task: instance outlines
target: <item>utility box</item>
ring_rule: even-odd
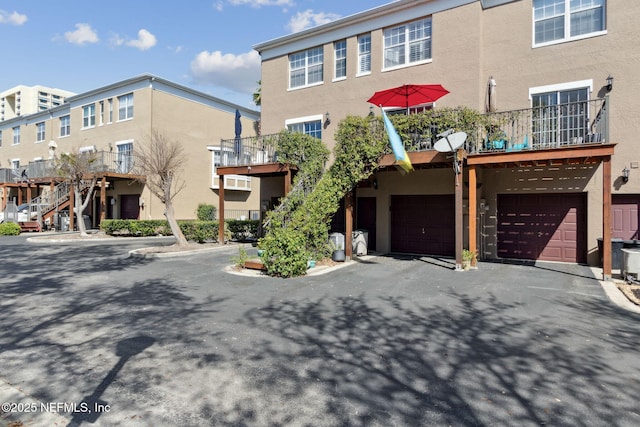
[[[624,249],[623,247],[622,251],[624,255],[623,272],[624,277],[630,276],[638,280],[640,276],[640,249]]]
[[[367,255],[368,249],[368,231],[366,230],[359,229],[352,232],[352,241],[353,253],[358,256]]]

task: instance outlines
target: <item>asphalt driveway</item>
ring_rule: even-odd
[[[123,243],[31,244],[22,237],[0,237],[0,399],[12,413],[0,415],[1,421],[22,420],[26,425],[169,426],[406,426],[554,425],[633,426],[640,424],[637,401],[640,394],[640,316],[612,304],[589,267],[559,264],[519,265],[481,263],[479,270],[461,273],[450,270],[450,259],[375,257],[323,275],[284,280],[233,275],[222,271],[238,253],[236,246],[183,258],[127,259],[128,250],[148,244],[144,242]]]

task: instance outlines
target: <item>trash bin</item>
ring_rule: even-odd
[[[330,241],[333,245],[333,249],[336,250],[344,250],[345,248],[345,236],[343,233],[335,232],[334,233],[330,233],[329,238]]]
[[[622,250],[624,247],[624,240],[617,238],[611,238],[611,257],[612,269],[618,270],[622,271],[624,259]],[[603,267],[603,238],[598,238],[598,246],[600,257],[600,267]]]
[[[624,278],[630,276],[638,280],[640,272],[640,248],[626,249],[624,248],[622,249],[624,260],[622,273]]]
[[[358,256],[367,255],[368,241],[368,230],[358,229],[352,232],[352,241],[353,253]]]
[[[93,226],[91,218],[89,215],[84,215],[82,216],[86,231],[87,230],[89,230],[93,228]]]

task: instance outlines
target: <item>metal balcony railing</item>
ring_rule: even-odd
[[[276,150],[279,134],[271,134],[258,136],[220,140],[220,152],[213,154],[220,157],[216,159],[216,166],[239,166],[264,164],[277,162],[277,155]]]
[[[50,159],[30,162],[28,165],[15,169],[4,168],[0,169],[0,182],[20,182],[29,179],[58,178],[58,174],[55,161]],[[95,173],[117,173],[126,174],[132,171],[135,161],[135,155],[122,153],[101,151],[99,152],[87,154],[93,156],[94,158],[89,167],[89,171]]]

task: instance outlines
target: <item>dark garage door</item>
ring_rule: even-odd
[[[502,258],[510,258],[581,263],[586,261],[586,198],[584,194],[548,194],[544,195],[532,194],[498,195],[498,256]]]
[[[452,256],[455,252],[455,220],[454,216],[455,208],[453,195],[397,195],[391,197],[391,252]]]

